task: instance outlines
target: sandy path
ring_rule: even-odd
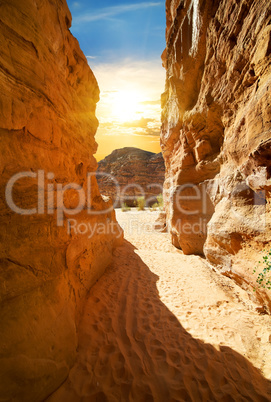
[[[256,306],[248,300],[246,293],[236,286],[229,280],[211,271],[200,257],[185,256],[171,245],[168,234],[153,232],[151,225],[157,216],[155,212],[117,212],[117,218],[125,230],[126,243],[115,251],[114,263],[92,289],[89,295],[79,330],[79,340],[78,359],[67,380],[60,389],[49,398],[47,402],[136,401],[172,402],[177,401],[271,401],[271,384],[266,378],[271,378],[271,324],[269,316],[258,314],[255,310]]]

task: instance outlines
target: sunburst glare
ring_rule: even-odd
[[[140,105],[140,101],[142,101],[142,97],[138,91],[132,90],[121,90],[112,94],[112,108],[111,113],[114,120],[118,120],[120,122],[126,122],[137,119],[142,111],[142,105]]]

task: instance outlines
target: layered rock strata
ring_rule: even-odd
[[[167,70],[166,89],[162,97],[162,128],[161,139],[166,168],[166,176],[164,190],[166,200],[167,223],[172,233],[173,243],[187,254],[201,254],[206,256],[207,260],[250,291],[255,284],[256,277],[253,273],[253,268],[270,240],[271,228],[270,209],[271,167],[271,5],[269,0],[216,1],[190,0],[166,0],[167,23],[166,34],[167,46],[162,56],[164,66]],[[258,291],[257,295],[265,305],[270,307],[266,293]]]
[[[100,195],[94,174],[97,164],[93,156],[96,150],[94,137],[98,123],[95,114],[96,103],[99,99],[99,88],[76,39],[70,34],[71,16],[65,0],[48,1],[40,0],[9,0],[0,2],[0,140],[1,144],[0,213],[0,320],[1,324],[0,347],[0,399],[7,401],[42,401],[64,381],[74,361],[77,344],[76,330],[85,295],[111,262],[112,251],[121,232],[115,220],[114,214]]]
[[[100,190],[102,194],[111,198],[116,208],[119,207],[124,203],[131,207],[135,205],[138,197],[145,197],[146,205],[149,206],[157,201],[156,196],[163,193],[163,185],[165,174],[165,167],[163,157],[161,153],[157,154],[132,147],[127,147],[115,150],[109,155],[98,163],[97,178]]]

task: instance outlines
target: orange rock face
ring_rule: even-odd
[[[93,156],[96,148],[94,137],[98,124],[95,114],[96,103],[99,99],[99,88],[76,39],[70,34],[71,16],[65,1],[57,0],[53,2],[38,0],[10,0],[1,2],[0,40],[1,44],[0,65],[0,139],[1,143],[0,216],[1,227],[0,236],[0,320],[1,324],[0,395],[3,400],[24,401],[41,401],[64,381],[74,361],[77,344],[76,328],[85,295],[111,262],[112,251],[116,243],[122,236],[121,230],[116,223],[114,214],[100,196],[96,180],[92,174],[96,170],[97,164]]]
[[[112,153],[98,163],[97,178],[101,194],[108,196],[112,199],[115,207],[119,207],[124,203],[131,207],[135,206],[138,197],[144,196],[146,201],[146,206],[149,206],[157,202],[156,196],[163,193],[163,185],[165,174],[164,160],[161,153],[157,154],[133,147],[125,147],[123,148],[114,150]]]
[[[271,5],[269,0],[252,1],[238,1],[166,0],[167,20],[166,34],[167,46],[162,57],[164,66],[167,70],[166,89],[162,97],[162,148],[166,166],[165,195],[168,226],[172,232],[173,243],[187,254],[204,254],[209,261],[250,291],[255,284],[256,276],[251,272],[270,239],[271,225],[270,212],[271,134]],[[265,293],[258,291],[257,296],[268,305],[268,299]]]

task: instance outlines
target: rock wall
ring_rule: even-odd
[[[42,401],[64,381],[74,361],[77,344],[76,326],[79,321],[85,295],[111,262],[112,250],[122,235],[114,216],[100,195],[95,177],[86,174],[96,170],[97,164],[92,154],[97,150],[94,137],[98,124],[95,114],[96,103],[99,99],[98,84],[76,39],[70,34],[71,16],[65,0],[5,0],[0,2],[0,141],[1,145],[0,212],[0,320],[1,324],[0,347],[0,399],[4,401]],[[22,172],[27,172],[23,175],[13,176]],[[69,188],[69,183],[75,183]]]
[[[163,64],[167,71],[166,88],[162,98],[162,128],[161,139],[166,168],[166,177],[164,189],[168,226],[171,230],[173,243],[187,254],[204,254],[208,261],[248,290],[253,295],[256,276],[251,272],[270,241],[271,227],[270,208],[271,170],[271,4],[269,0],[216,1],[206,0],[166,0],[167,21],[166,36],[167,46],[162,56]],[[270,305],[266,292],[257,291],[256,295],[266,308]]]
[[[101,194],[108,196],[112,199],[115,207],[119,207],[124,203],[131,207],[135,205],[138,196],[144,196],[146,201],[147,206],[153,205],[157,201],[156,196],[163,192],[163,184],[165,176],[165,167],[163,157],[161,153],[157,154],[136,148],[132,147],[125,147],[120,149],[115,150],[109,155],[98,163],[97,178]]]

